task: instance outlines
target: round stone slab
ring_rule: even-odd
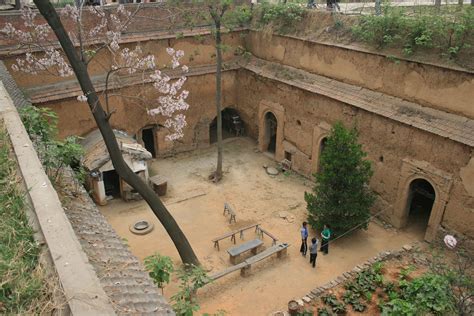
[[[276,168],[272,167],[267,167],[266,172],[270,175],[278,175],[279,173],[279,172]]]

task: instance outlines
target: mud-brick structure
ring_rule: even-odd
[[[84,155],[82,163],[87,172],[87,178],[86,182],[89,190],[95,202],[100,205],[106,205],[108,197],[120,196],[124,200],[132,200],[141,199],[140,195],[130,186],[117,174],[111,160],[100,131],[97,129],[86,135],[80,142],[84,149]],[[132,171],[141,177],[146,182],[148,182],[148,168],[147,161],[152,158],[152,154],[148,151],[134,139],[127,134],[117,130],[113,130],[125,161]]]
[[[296,172],[308,177],[318,171],[319,158],[331,126],[339,120],[347,126],[356,126],[360,134],[360,140],[374,166],[374,174],[370,184],[378,198],[373,211],[399,228],[421,222],[426,228],[425,240],[432,241],[441,225],[450,230],[474,238],[474,72],[470,69],[399,58],[397,62],[380,52],[375,52],[356,47],[316,41],[294,35],[278,35],[249,28],[241,28],[225,34],[223,41],[231,48],[224,53],[223,86],[223,110],[237,113],[244,125],[245,135],[256,140],[261,151],[272,154],[277,162],[287,158]],[[190,69],[186,86],[190,93],[185,136],[180,143],[170,143],[163,140],[166,133],[161,127],[162,121],[148,116],[145,108],[135,105],[131,100],[114,97],[110,105],[114,113],[110,121],[114,128],[123,130],[132,135],[157,157],[208,146],[212,140],[215,114],[215,58],[213,41],[210,31],[204,27],[189,29],[183,27],[176,33],[148,26],[144,31],[125,34],[122,40],[131,47],[139,42],[145,52],[153,52],[158,60],[165,58],[165,47],[185,50],[184,62]],[[76,100],[81,93],[75,79],[61,80],[47,75],[34,77],[20,73],[11,73],[36,106],[52,108],[59,116],[60,136],[85,135],[96,127],[87,105]],[[114,89],[125,94],[133,93],[141,81],[131,75]],[[96,64],[90,67],[97,90],[103,91],[104,75]],[[1,52],[6,66],[10,67],[15,58],[6,55],[11,49],[4,45]],[[101,52],[98,63],[109,58],[105,52]],[[150,4],[147,12],[160,9]]]

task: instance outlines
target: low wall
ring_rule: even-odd
[[[353,47],[317,42],[293,36],[287,36],[271,34],[253,30],[246,38],[246,48],[255,56],[268,61],[272,61],[331,78],[395,96],[426,106],[452,113],[474,118],[474,109],[472,101],[474,97],[474,73],[470,71],[403,59],[398,59],[396,63],[384,55],[366,51]]]
[[[19,170],[28,189],[28,196],[41,229],[42,234],[48,246],[54,266],[64,291],[72,315],[90,315],[96,313],[103,315],[116,315],[107,296],[100,285],[99,280],[88,260],[65,214],[58,196],[45,173],[32,144],[13,103],[4,86],[0,82],[0,114],[4,120],[7,131],[9,135],[18,164]]]

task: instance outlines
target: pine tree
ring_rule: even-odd
[[[323,151],[320,157],[320,170],[315,176],[315,186],[312,193],[305,192],[305,199],[307,203],[308,221],[314,228],[320,229],[324,224],[328,224],[336,236],[360,224],[359,228],[367,228],[370,215],[370,208],[373,204],[375,197],[368,187],[368,183],[373,173],[370,161],[364,159],[367,155],[362,149],[361,145],[357,143],[358,135],[356,128],[346,129],[342,123],[338,122],[333,127],[328,137]]]

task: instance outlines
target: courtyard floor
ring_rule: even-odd
[[[198,292],[201,309],[199,313],[213,313],[223,309],[230,315],[267,315],[274,311],[286,309],[288,300],[302,296],[312,289],[327,282],[383,250],[399,249],[405,244],[423,239],[423,231],[414,228],[404,231],[388,230],[375,223],[370,223],[368,231],[358,231],[331,244],[329,256],[318,255],[316,269],[311,268],[308,257],[304,258],[299,254],[301,222],[306,219],[306,206],[303,192],[311,190],[312,181],[295,174],[280,174],[274,177],[268,175],[262,165],[277,166],[270,157],[255,150],[257,144],[249,138],[231,138],[224,142],[224,179],[217,185],[206,180],[216,165],[216,146],[154,161],[150,168],[150,175],[160,174],[168,177],[168,193],[162,200],[183,230],[205,268],[213,273],[230,266],[229,257],[225,250],[233,245],[229,239],[222,241],[220,252],[213,248],[212,239],[228,232],[250,224],[259,223],[282,242],[291,244],[286,259],[269,258],[257,264],[249,277],[242,278],[237,271],[212,283]],[[177,266],[180,262],[178,254],[164,229],[143,201],[126,203],[116,198],[100,209],[120,236],[127,240],[131,250],[140,260],[156,252],[171,257]],[[156,226],[152,232],[143,236],[134,235],[129,230],[129,225],[140,219],[150,220]],[[231,204],[236,212],[237,223],[229,224],[228,217],[223,215],[223,206],[225,201]],[[168,300],[176,291],[178,284],[172,281],[163,291]],[[245,240],[255,238],[254,230],[245,231]],[[265,247],[272,245],[270,238],[264,238]],[[311,238],[316,232],[310,231]]]

